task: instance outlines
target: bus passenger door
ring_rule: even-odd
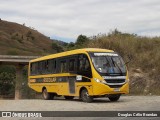
[[[71,94],[75,94],[75,87],[76,77],[74,75],[73,77],[69,77],[68,81],[69,85],[69,93]]]
[[[77,70],[77,55],[72,55],[71,57],[70,55],[69,62],[69,66],[68,64],[69,69],[69,73],[72,74],[76,74]],[[75,94],[76,92],[75,88],[76,80],[76,76],[71,76],[68,78],[69,88],[69,93],[71,94]]]

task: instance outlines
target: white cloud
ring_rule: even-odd
[[[63,38],[67,40],[69,39],[74,40],[76,39],[78,35],[83,34],[90,36],[95,35],[99,33],[105,33],[113,29],[117,28],[123,32],[136,33],[140,35],[144,35],[151,36],[160,35],[160,0],[13,0],[0,0],[1,4],[0,5],[0,12],[1,18],[6,20],[16,22],[21,24],[24,23],[28,26],[31,26],[35,28],[39,31],[48,36],[55,37],[57,38],[57,36]]]

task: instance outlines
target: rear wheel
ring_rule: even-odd
[[[85,102],[89,103],[93,101],[93,97],[91,96],[89,96],[88,91],[85,89],[84,88],[81,92],[81,98],[83,102]]]
[[[47,89],[43,89],[42,94],[43,98],[46,100],[50,100],[54,98],[54,94],[53,93],[49,93],[48,94]]]
[[[75,97],[73,96],[64,96],[64,98],[68,100],[71,100]]]
[[[117,95],[109,95],[108,97],[110,101],[118,101],[121,95],[119,94]]]

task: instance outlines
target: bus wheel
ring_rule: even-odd
[[[47,90],[48,89],[44,89],[42,93],[42,95],[45,100],[49,100],[53,99],[54,95],[52,93],[48,93]]]
[[[89,96],[88,91],[85,89],[84,88],[81,92],[81,97],[82,101],[89,103],[93,101],[93,97],[91,96]]]
[[[75,97],[73,96],[64,96],[64,98],[68,100],[71,100]]]
[[[108,97],[110,101],[118,101],[121,95],[119,94],[117,95],[109,95]]]

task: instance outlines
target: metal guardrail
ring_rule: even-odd
[[[37,58],[42,56],[19,56],[5,55],[0,55],[0,62],[28,62],[33,59],[36,59]]]

